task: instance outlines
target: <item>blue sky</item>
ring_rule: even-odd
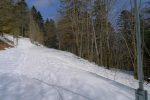
[[[40,11],[44,19],[50,18],[55,19],[59,18],[58,17],[58,12],[57,12],[60,6],[59,0],[26,0],[30,8],[31,7],[34,5],[37,9],[39,11]],[[131,1],[129,0],[117,0],[119,1],[115,7],[115,10],[117,8],[118,10],[120,6],[121,7],[126,3],[124,2],[128,2],[127,5],[128,7],[129,4],[128,3]],[[145,2],[150,0],[142,0],[142,2]]]
[[[31,7],[34,5],[38,11],[40,11],[44,19],[48,18],[57,19],[57,15],[58,13],[57,12],[59,8],[59,0],[26,0],[26,1],[30,8]]]

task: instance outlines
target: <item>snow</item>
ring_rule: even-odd
[[[110,70],[105,69],[78,57],[73,54],[63,51],[53,49],[49,49],[43,46],[37,46],[31,43],[28,38],[20,38],[18,42],[18,46],[14,48],[9,49],[0,51],[0,96],[1,100],[59,100],[135,100],[134,88],[138,88],[138,82],[133,79],[133,76],[127,74],[120,71]],[[145,85],[145,89],[150,90],[149,85]],[[6,37],[10,37],[8,38],[12,40],[14,39],[7,35]],[[116,77],[113,76],[116,75]]]
[[[10,44],[8,45],[12,46],[14,45],[7,40],[6,39],[5,37],[1,37],[0,35],[0,40],[4,42],[5,43]]]

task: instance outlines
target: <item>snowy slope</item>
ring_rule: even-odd
[[[110,80],[108,79],[114,79],[114,72],[105,69],[97,66],[70,53],[66,52],[33,45],[27,38],[20,38],[18,43],[19,43],[17,47],[5,50],[0,52],[0,96],[1,100],[58,100],[134,100],[135,96],[134,95],[134,89],[127,87],[126,85],[136,88],[137,86],[137,81],[133,80],[132,76],[119,72],[116,75],[115,80],[119,82],[119,83]],[[149,90],[149,86],[144,87]],[[122,83],[126,84],[122,85],[120,83]],[[130,81],[128,80],[132,80],[132,82]]]

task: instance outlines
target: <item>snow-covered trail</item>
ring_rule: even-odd
[[[0,51],[0,96],[1,100],[57,100],[134,100],[135,96],[134,95],[134,89],[133,89],[110,80],[99,76],[89,71],[83,70],[87,67],[88,69],[92,64],[86,62],[81,59],[70,53],[38,46],[36,46],[30,43],[29,39],[20,39],[19,44],[16,48],[8,49],[4,51]]]

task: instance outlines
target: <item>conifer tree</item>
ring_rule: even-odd
[[[41,12],[38,12],[34,6],[33,6],[30,13],[30,37],[32,41],[42,43],[40,44],[44,44],[44,30],[43,32],[44,28],[43,23],[43,19],[40,13]]]
[[[56,28],[55,21],[52,19],[48,20],[50,19],[47,19],[44,26],[45,26],[46,35],[45,38],[45,45],[48,47],[53,48],[57,48],[57,41]]]

